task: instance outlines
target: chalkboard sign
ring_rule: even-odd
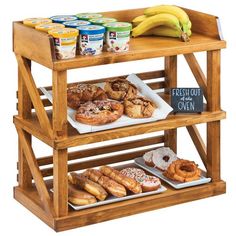
[[[203,111],[203,92],[201,88],[172,88],[171,91],[171,104],[174,113],[199,113]]]

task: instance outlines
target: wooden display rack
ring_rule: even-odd
[[[155,209],[225,193],[227,184],[220,179],[220,120],[225,118],[225,112],[220,109],[220,50],[226,47],[226,43],[220,36],[218,21],[217,17],[186,9],[193,25],[193,34],[190,42],[186,43],[176,39],[161,37],[142,37],[131,39],[131,46],[130,51],[123,53],[113,53],[105,52],[97,56],[77,56],[73,59],[65,60],[56,60],[52,37],[22,24],[22,22],[14,22],[14,43],[13,47],[18,63],[18,115],[14,116],[14,121],[19,137],[18,184],[14,189],[14,198],[56,231],[61,231]],[[142,73],[137,75],[143,80],[165,77],[163,82],[153,82],[148,84],[152,89],[165,88],[165,93],[161,94],[164,99],[169,100],[169,88],[177,86],[177,58],[178,54],[183,54],[199,85],[203,90],[207,103],[205,111],[201,114],[187,114],[169,115],[165,120],[88,134],[80,134],[67,123],[67,70],[77,68],[158,57],[164,57],[165,61],[164,70]],[[148,149],[125,154],[115,154],[108,157],[95,160],[88,160],[78,163],[68,164],[68,160],[82,159],[90,156],[130,149],[160,143],[171,148],[177,153],[177,131],[178,127],[186,127],[207,170],[207,175],[213,179],[211,183],[179,190],[175,190],[167,185],[167,191],[163,193],[78,211],[68,208],[68,198],[67,177],[68,171],[79,170],[90,167],[130,160],[143,154]],[[52,105],[49,101],[41,97],[42,93],[37,88],[31,73],[31,61],[36,62],[52,70],[52,81],[53,99],[52,112],[44,108]],[[164,130],[164,135],[136,141],[129,141],[81,151],[68,152],[68,148],[86,144],[152,132]],[[53,148],[53,156],[36,158],[31,143],[32,135]],[[128,10],[102,13],[108,17],[113,17],[121,21],[131,21],[134,17],[142,14],[143,9]],[[207,56],[207,72],[206,77],[198,64],[193,52],[205,51]],[[201,123],[206,123],[207,131],[207,140],[205,145],[196,126]],[[54,177],[50,180],[45,182],[44,177]],[[53,195],[48,189],[53,186]],[[44,167],[52,163],[54,167]]]

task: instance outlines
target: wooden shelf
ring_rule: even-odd
[[[67,216],[58,218],[49,217],[45,212],[35,188],[25,191],[19,187],[14,187],[14,198],[27,208],[38,217],[57,232],[105,221],[148,211],[175,205],[218,195],[225,193],[226,189],[226,185],[224,181],[220,181],[216,182],[194,187],[187,188],[179,190],[175,190],[167,185],[164,184],[167,189],[167,191],[163,193],[121,202],[111,204],[79,211],[75,211],[70,208]],[[49,182],[47,185],[48,188],[52,187]]]
[[[204,112],[201,114],[183,114],[169,115],[167,119],[149,123],[129,126],[125,127],[108,130],[104,131],[96,132],[85,134],[79,134],[77,130],[70,125],[68,125],[68,135],[65,139],[57,140],[51,139],[43,133],[36,115],[35,112],[30,119],[22,119],[18,116],[14,116],[14,121],[15,125],[20,127],[25,130],[52,147],[56,149],[61,149],[92,143],[126,137],[136,135],[158,131],[162,131],[188,126],[220,120],[225,119],[226,115],[225,111],[217,111],[215,112]],[[48,111],[47,113],[51,123],[52,121],[52,112]]]
[[[77,56],[73,59],[57,61],[52,37],[47,34],[26,26],[19,22],[13,22],[13,48],[18,64],[18,78],[17,107],[18,113],[14,118],[14,123],[17,130],[19,143],[17,186],[14,189],[14,198],[22,204],[52,228],[58,231],[65,230],[155,209],[225,193],[226,183],[220,179],[220,121],[226,117],[226,113],[221,109],[220,100],[220,50],[226,47],[226,43],[222,38],[219,25],[219,19],[215,16],[187,9],[184,9],[189,16],[193,26],[192,31],[191,41],[187,43],[182,42],[178,39],[159,37],[143,37],[131,39],[130,46],[130,51],[122,53],[113,53],[105,52],[97,56]],[[168,102],[170,88],[178,87],[177,78],[177,58],[179,54],[183,54],[198,84],[202,89],[206,101],[205,110],[202,114],[185,114],[169,115],[166,119],[155,122],[124,127],[110,130],[86,134],[80,134],[67,123],[67,70],[84,67],[160,57],[164,57],[164,69],[137,74],[152,89],[164,89],[162,96]],[[147,151],[153,149],[153,145],[170,147],[177,154],[177,128],[186,127],[191,138],[211,180],[212,183],[179,190],[175,190],[168,186],[168,190],[164,193],[102,206],[80,211],[74,211],[68,207],[68,172],[109,164],[132,160],[143,155]],[[47,88],[52,90],[53,98],[53,105],[45,98],[36,86],[31,70],[31,61],[36,62],[52,70],[52,86]],[[135,17],[142,14],[144,9],[132,9],[119,11],[101,13],[107,17],[113,17],[121,21],[130,21]],[[53,155],[44,157],[36,157],[32,145],[32,135],[52,147]],[[68,151],[68,148],[86,144],[100,142],[107,140],[116,140],[113,144],[105,144],[101,147],[90,147],[85,150]],[[148,133],[156,131],[164,131],[163,135],[135,140],[127,140],[120,142],[119,138]],[[207,62],[207,72],[203,72],[193,52],[206,52]],[[206,122],[206,140],[202,139],[196,125]],[[53,185],[53,193],[47,190]],[[158,82],[152,78],[163,78]],[[88,83],[95,83],[99,80],[93,80]],[[46,182],[45,177],[53,179]],[[53,106],[51,110],[47,110],[49,106]],[[106,78],[99,81],[106,81]]]

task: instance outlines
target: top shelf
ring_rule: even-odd
[[[190,17],[193,26],[192,29],[193,33],[190,42],[182,42],[178,39],[174,38],[160,37],[144,37],[132,38],[130,44],[130,48],[129,52],[119,53],[103,52],[102,54],[95,56],[83,56],[79,55],[72,59],[62,60],[56,60],[53,42],[53,38],[47,34],[36,30],[22,24],[22,22],[14,22],[13,29],[14,29],[13,40],[14,41],[13,48],[14,52],[45,66],[51,69],[60,71],[63,70],[85,67],[122,62],[129,61],[152,58],[197,52],[221,49],[226,47],[226,42],[222,38],[220,30],[219,21],[217,17],[203,13],[187,9],[184,9]],[[127,21],[129,22],[135,17],[142,14],[144,9],[132,9],[122,11],[106,12],[102,13],[104,16],[117,18],[120,21]]]

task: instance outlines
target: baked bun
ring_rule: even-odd
[[[123,105],[119,102],[115,101],[101,100],[96,100],[94,101],[90,101],[80,105],[76,112],[75,117],[76,120],[82,123],[92,125],[101,125],[113,122],[115,121],[122,116],[124,109]]]
[[[156,105],[150,100],[144,97],[139,96],[137,97],[127,99],[124,101],[125,113],[128,116],[132,118],[147,118],[151,117],[156,107]]]
[[[120,101],[121,100],[122,100],[135,97],[137,94],[137,90],[136,86],[132,84],[132,83],[125,79],[112,79],[114,80],[110,80],[106,81],[104,88],[109,98]]]
[[[82,103],[84,103],[88,101],[99,100],[103,100],[107,99],[107,96],[104,90],[101,88],[97,86],[92,84],[88,84],[78,83],[79,84],[75,84],[67,89],[67,102],[69,107],[76,110],[80,105]]]

